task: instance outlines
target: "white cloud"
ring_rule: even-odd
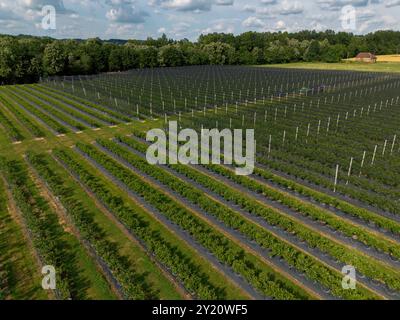
[[[304,8],[301,2],[296,1],[292,1],[284,0],[281,5],[276,11],[278,14],[283,15],[299,14],[303,12]]]
[[[276,22],[274,29],[278,31],[282,31],[286,29],[286,23],[282,20],[280,20]]]
[[[264,22],[260,19],[254,16],[250,16],[242,22],[242,24],[244,27],[251,28],[263,28],[266,26],[265,22]]]
[[[237,34],[248,30],[269,31],[279,30],[296,31],[307,29],[313,29],[321,31],[328,29],[341,30],[340,11],[343,6],[350,5],[356,6],[357,18],[357,26],[356,33],[365,33],[381,29],[389,29],[400,30],[400,25],[394,17],[400,16],[400,0],[0,0],[0,32],[14,34],[23,33],[27,34],[59,36],[68,37],[109,36],[115,31],[114,37],[141,37],[156,36],[167,31],[170,37],[178,38],[187,37],[194,41],[201,32],[233,32]],[[36,28],[42,22],[41,7],[45,4],[54,5],[58,13],[57,18],[57,31],[50,33]]]
[[[231,6],[234,4],[234,0],[149,0],[149,5],[156,7],[160,7],[166,9],[171,9],[179,11],[188,12],[202,12],[211,11],[213,5],[222,6]]]
[[[249,12],[256,13],[257,16],[267,16],[271,18],[281,15],[285,16],[288,15],[292,15],[299,14],[303,13],[304,9],[303,4],[298,1],[291,1],[285,0],[278,4],[276,1],[272,1],[266,0],[269,5],[266,7],[255,7],[250,5],[246,5],[243,9],[244,11]]]
[[[210,11],[212,6],[213,2],[212,0],[150,0],[150,5],[155,6],[159,6],[166,9],[174,9],[180,11],[190,11],[197,12]]]
[[[358,22],[362,21],[366,21],[371,20],[375,18],[376,13],[374,10],[370,9],[360,9],[356,11],[356,18]]]
[[[248,12],[252,12],[252,13],[256,12],[256,7],[251,5],[246,4],[243,8],[243,11]]]
[[[273,17],[275,14],[276,10],[272,9],[268,7],[269,8],[257,8],[255,12],[256,12],[257,16],[258,15]]]
[[[202,30],[201,31],[202,34],[215,33],[213,32],[228,33],[233,33],[235,30],[235,26],[237,23],[236,19],[232,20],[222,19],[220,20],[214,21],[212,25]]]
[[[261,0],[261,3],[265,5],[267,5],[276,4],[277,2],[277,0]]]
[[[390,0],[386,2],[385,5],[388,8],[394,7],[396,6],[400,6],[400,0]]]
[[[17,0],[17,1],[23,8],[35,10],[41,10],[44,6],[49,5],[53,6],[58,14],[60,14],[71,13],[72,11],[65,8],[63,0]]]
[[[234,4],[234,0],[216,0],[215,4],[217,5],[224,6],[230,6]]]
[[[106,18],[110,21],[114,23],[130,23],[134,24],[143,23],[149,15],[147,12],[137,7],[134,0],[105,0],[105,4],[112,7],[106,12]]]
[[[382,16],[378,16],[372,19],[368,19],[357,25],[357,31],[360,33],[372,32],[372,31],[377,29],[378,28],[381,30],[387,30],[392,29],[397,26],[398,26],[398,20],[388,15],[384,15]]]
[[[327,0],[317,0],[317,2],[322,9],[337,11],[347,5],[351,5],[355,7],[365,7],[370,3],[372,4],[381,2],[378,0]]]
[[[142,23],[145,21],[145,17],[150,16],[147,12],[139,10],[133,7],[119,7],[117,8],[113,8],[108,11],[107,11],[106,15],[107,19],[113,22],[126,23]]]
[[[322,31],[323,31],[329,28],[324,24],[320,22],[322,21],[314,20],[313,20],[310,25],[310,27],[314,30],[319,31],[317,32]]]
[[[111,23],[105,33],[107,36],[115,38],[126,38],[124,39],[131,38],[129,39],[142,36],[144,28],[142,24],[132,25],[134,24],[129,24]]]

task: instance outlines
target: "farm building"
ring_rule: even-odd
[[[373,54],[368,52],[360,52],[356,57],[356,61],[362,62],[375,63],[377,61],[377,57]]]

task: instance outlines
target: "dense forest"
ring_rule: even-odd
[[[99,39],[77,40],[58,40],[46,37],[16,36],[0,35],[0,84],[35,82],[43,76],[85,74],[120,71],[136,68],[209,64],[258,64],[281,63],[301,61],[313,61],[336,62],[343,58],[355,56],[358,52],[367,51],[377,54],[386,54],[397,53],[400,48],[400,32],[392,31],[379,31],[365,35],[356,35],[328,30],[324,32],[304,31],[293,33],[280,32],[276,33],[269,33],[247,32],[236,36],[232,34],[217,33],[201,35],[196,43],[186,39],[177,41],[168,38],[164,35],[157,39],[118,41],[103,41]]]

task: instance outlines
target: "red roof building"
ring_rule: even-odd
[[[368,52],[360,52],[356,57],[356,61],[362,62],[375,63],[377,61],[377,57],[373,54]]]

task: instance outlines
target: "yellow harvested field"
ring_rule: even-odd
[[[398,55],[378,55],[377,57],[377,61],[380,62],[400,62],[400,54],[396,54]]]
[[[391,55],[377,55],[377,62],[400,62],[400,54],[393,54]],[[342,60],[344,61],[356,61],[356,59],[354,56],[353,58],[345,59]]]

